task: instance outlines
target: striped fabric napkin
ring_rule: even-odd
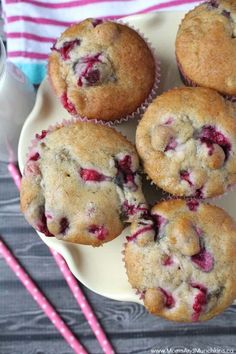
[[[150,12],[161,10],[161,11],[188,10],[198,4],[199,0],[123,0],[2,0],[3,14],[5,25],[5,31],[7,40],[8,54],[9,59],[21,68],[34,84],[39,84],[45,76],[46,71],[47,59],[50,48],[55,40],[66,27],[73,23],[78,22],[88,17],[93,17],[115,19],[135,14],[144,14]]]

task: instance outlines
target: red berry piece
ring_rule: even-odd
[[[200,314],[201,313],[203,309],[206,304],[206,295],[200,291],[196,296],[194,302],[193,306],[194,314],[192,316],[193,321],[198,321]]]
[[[40,157],[40,155],[37,151],[36,153],[29,157],[29,161],[38,161]]]
[[[131,167],[132,163],[131,156],[126,154],[124,158],[117,161],[118,166],[123,172],[127,174],[132,173]]]
[[[135,293],[137,295],[138,295],[140,300],[143,300],[145,297],[146,290],[142,290],[142,291],[137,289]]]
[[[165,255],[167,256],[162,260],[161,264],[165,266],[168,266],[174,264],[173,258],[170,256]]]
[[[213,151],[213,144],[218,144],[223,150],[225,154],[226,161],[228,157],[231,149],[231,144],[229,141],[221,132],[217,131],[215,127],[210,125],[208,126],[204,126],[201,131],[199,137],[201,142],[206,144],[209,150],[209,155],[212,155]]]
[[[203,235],[203,230],[198,227],[195,227],[195,229],[197,233],[198,237],[202,237]]]
[[[200,315],[204,309],[204,308],[207,303],[207,288],[203,285],[197,283],[193,283],[190,285],[194,288],[195,288],[199,289],[199,293],[195,296],[193,306],[194,314],[193,312],[192,319],[194,321],[198,321]]]
[[[62,217],[64,218],[61,218],[60,223],[60,234],[61,234],[65,235],[67,230],[69,227],[69,222],[67,218],[66,217]]]
[[[159,288],[163,294],[165,298],[165,306],[170,309],[174,307],[175,303],[175,301],[172,295],[170,295],[172,294],[168,292],[162,288]]]
[[[42,134],[36,134],[35,136],[37,140],[41,140],[45,138],[48,132],[45,130],[44,130],[40,133]]]
[[[155,228],[159,231],[166,225],[167,221],[167,219],[160,215],[156,214],[152,214],[152,218],[154,222],[155,226]]]
[[[194,288],[196,288],[200,290],[204,293],[206,294],[207,292],[207,287],[206,289],[205,285],[199,283],[193,282],[191,282],[191,286]]]
[[[40,221],[38,223],[36,227],[38,231],[43,232],[45,236],[50,237],[54,236],[53,233],[52,235],[48,229],[47,225],[47,221],[44,211],[41,215]]]
[[[229,11],[225,10],[223,10],[222,13],[222,15],[228,18],[229,20],[231,16],[231,13]]]
[[[122,207],[122,211],[123,213],[126,217],[131,216],[138,214],[141,216],[146,215],[148,212],[148,210],[146,206],[141,204],[141,205],[128,204],[130,203],[126,200],[123,204]]]
[[[62,104],[68,112],[75,115],[76,113],[77,115],[77,113],[76,109],[74,105],[69,99],[66,92],[65,91],[61,97],[61,102]]]
[[[197,210],[199,206],[199,202],[197,200],[191,199],[193,200],[188,200],[186,203],[186,204],[188,207],[190,211],[197,211]]]
[[[99,182],[104,181],[108,178],[106,176],[96,171],[97,170],[87,169],[81,168],[80,170],[80,174],[81,178],[85,181],[90,181]]]
[[[164,125],[170,125],[174,122],[174,118],[170,117],[165,121]]]
[[[47,219],[53,219],[53,217],[50,213],[46,212],[45,215]]]
[[[209,3],[210,6],[214,8],[218,8],[219,6],[219,5],[217,0],[211,0]]]
[[[180,172],[180,177],[181,179],[186,181],[186,183],[187,181],[190,186],[194,185],[193,184],[190,179],[190,174],[187,170],[183,170],[181,171]]]
[[[132,189],[134,192],[138,188],[135,182],[135,176],[136,172],[133,172],[131,167],[132,165],[132,160],[130,155],[125,155],[123,159],[119,159],[115,160],[115,164],[117,169],[117,173],[115,181],[116,184],[122,188],[125,186]]]
[[[100,79],[100,72],[97,66],[97,64],[101,63],[100,57],[102,53],[97,53],[94,55],[88,55],[79,59],[74,68],[75,72],[78,76],[78,80],[77,82],[78,86],[82,87],[84,84],[88,86],[92,86],[96,84]]]
[[[201,188],[197,189],[196,190],[194,197],[198,199],[203,199],[204,198],[203,187],[203,185]]]
[[[188,183],[190,187],[194,186],[194,184],[191,180],[191,175],[187,170],[184,170],[180,171],[180,178],[181,180],[185,180],[187,183],[188,181]],[[203,186],[200,188],[196,189],[194,194],[193,197],[198,199],[202,199],[204,198],[203,187]]]
[[[171,256],[167,256],[166,254],[166,258],[165,256],[162,262],[162,265],[165,266],[169,266],[173,264],[174,262]]]
[[[206,272],[210,272],[212,269],[214,265],[214,261],[213,257],[210,252],[206,251],[203,247],[200,252],[197,254],[193,256],[191,256],[191,261],[199,268],[203,271]]]
[[[172,150],[175,150],[176,146],[177,148],[177,143],[175,138],[173,137],[171,137],[164,151],[165,152]]]
[[[152,218],[154,225],[155,234],[154,241],[156,241],[164,237],[163,229],[166,224],[167,224],[168,220],[162,216],[157,214],[152,214]]]
[[[99,81],[100,77],[100,71],[97,69],[93,70],[90,70],[88,71],[86,76],[84,76],[87,81],[90,86],[91,84],[91,86],[95,84]]]
[[[92,19],[92,23],[93,27],[95,27],[103,23],[105,21],[101,19]]]
[[[153,230],[153,226],[152,225],[148,225],[144,227],[139,229],[133,234],[131,236],[127,236],[126,238],[128,242],[135,241],[139,235],[140,235],[146,232],[151,231]]]
[[[92,224],[94,225],[90,225],[88,229],[88,232],[92,234],[98,239],[102,241],[106,239],[106,237],[108,234],[108,230],[102,225],[103,226],[96,225]]]
[[[58,49],[57,50],[55,43],[51,49],[55,51],[59,52],[63,60],[67,60],[70,59],[70,51],[75,48],[75,47],[80,45],[81,41],[78,39],[74,39],[76,40],[68,41],[64,42],[62,46]]]

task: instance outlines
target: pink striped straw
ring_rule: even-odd
[[[78,283],[75,278],[70,271],[68,266],[60,254],[59,254],[54,250],[50,249],[50,250],[64,277],[69,287],[77,302],[80,306],[83,313],[102,348],[104,353],[111,354],[115,353],[113,349],[95,316],[90,306],[78,285]]]
[[[8,170],[15,183],[16,187],[17,185],[18,190],[20,190],[21,182],[21,177],[20,173],[18,169],[13,163],[9,163],[8,166]]]
[[[13,255],[0,238],[0,252],[3,256],[9,266],[20,280],[21,282],[32,296],[50,320],[74,351],[77,354],[87,354],[87,352],[73,334],[58,314],[33,281],[21,266]]]
[[[98,321],[83,293],[79,286],[77,281],[75,277],[74,277],[62,256],[52,249],[50,250],[66,281],[70,289],[81,309],[91,328],[97,339],[102,349],[105,354],[113,354],[115,353],[105,334]],[[21,177],[18,168],[14,164],[10,163],[8,165],[8,169],[18,189],[20,189],[21,181]]]

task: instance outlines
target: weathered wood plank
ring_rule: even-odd
[[[213,337],[200,336],[196,342],[191,338],[181,338],[181,341],[178,337],[172,338],[158,338],[150,337],[152,338],[133,337],[132,334],[129,338],[119,337],[114,338],[113,345],[118,354],[150,354],[155,349],[165,349],[167,354],[167,348],[177,349],[183,348],[190,349],[200,349],[205,350],[205,352],[216,354],[218,348],[218,353],[227,353],[222,351],[228,349],[228,353],[236,353],[235,346],[235,339],[225,337],[223,341],[221,337]],[[0,354],[72,354],[72,352],[62,340],[57,335],[53,336],[49,336],[45,335],[43,338],[39,336],[37,337],[27,336],[15,339],[11,338],[0,342]],[[100,354],[102,352],[96,341],[93,337],[89,336],[90,337],[80,337],[80,340],[89,353],[94,354]]]

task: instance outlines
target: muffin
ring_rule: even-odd
[[[57,95],[69,113],[90,119],[98,119],[106,121],[114,121],[123,118],[137,110],[148,97],[152,90],[155,80],[155,61],[152,53],[148,46],[136,31],[123,24],[91,19],[86,19],[80,23],[73,25],[65,30],[55,44],[49,57],[48,70],[50,81]]]
[[[150,217],[132,223],[131,232],[125,247],[125,263],[129,281],[133,288],[137,289],[143,300],[145,306],[150,313],[175,321],[184,322],[191,322],[208,320],[221,312],[232,303],[236,296],[235,276],[236,272],[236,225],[232,218],[222,209],[193,200],[186,201],[177,199],[161,202],[152,208]]]
[[[65,241],[89,245],[98,246],[115,238],[121,233],[127,223],[147,212],[147,207],[141,188],[139,173],[139,161],[134,146],[119,133],[113,129],[89,122],[76,122],[76,123],[58,127],[48,131],[44,131],[40,134],[36,134],[36,140],[30,151],[24,170],[20,195],[21,203],[21,208],[28,222],[37,230],[41,232],[46,236],[54,236]]]
[[[202,86],[211,88],[218,91],[228,98],[236,100],[236,73],[235,69],[236,61],[236,30],[235,20],[236,14],[236,4],[235,0],[217,0],[204,3],[198,6],[187,14],[180,25],[177,35],[176,42],[176,56],[180,71],[183,79],[186,84],[192,86]]]
[[[136,146],[143,162],[144,170],[156,185],[165,191],[177,196],[204,198],[216,196],[222,194],[236,183],[236,114],[232,103],[226,100],[214,90],[199,87],[193,88],[182,87],[170,90],[157,98],[148,108],[138,126],[136,133]]]

